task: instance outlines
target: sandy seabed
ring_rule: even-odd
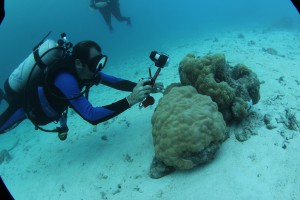
[[[222,145],[216,157],[212,162],[189,171],[177,171],[160,179],[152,179],[147,175],[154,153],[151,132],[151,117],[156,105],[141,110],[136,105],[115,118],[93,127],[72,111],[69,114],[69,135],[66,141],[60,141],[56,135],[34,130],[33,125],[26,120],[17,128],[1,136],[0,150],[7,149],[12,159],[5,159],[0,166],[0,174],[14,197],[18,200],[39,199],[60,200],[124,199],[167,200],[194,200],[205,199],[216,200],[220,199],[227,200],[300,200],[300,96],[300,74],[299,70],[300,56],[300,32],[283,30],[258,30],[231,32],[206,36],[192,37],[174,41],[165,42],[161,48],[170,55],[171,61],[168,67],[164,68],[158,80],[166,85],[175,82],[179,82],[178,67],[179,63],[187,53],[193,53],[198,56],[203,56],[207,54],[224,53],[229,64],[233,66],[239,63],[244,64],[256,73],[261,82],[260,92],[261,96],[260,102],[251,108],[257,117],[252,119],[245,119],[256,125],[254,133],[248,140],[241,142],[236,139],[235,133],[244,131],[242,126],[231,127],[230,136]],[[90,98],[94,105],[104,105],[122,98],[129,94],[101,86],[92,89]],[[103,72],[135,81],[142,77],[147,75],[147,68],[134,68],[125,72],[118,70],[118,66],[112,66]],[[150,61],[135,60],[134,56],[123,62],[123,67],[149,66]],[[290,130],[285,122],[287,110],[296,117],[298,125],[297,130]],[[267,114],[272,117],[274,128],[268,130],[262,118]],[[157,103],[162,94],[154,94]],[[277,52],[268,51],[262,51],[269,48]]]

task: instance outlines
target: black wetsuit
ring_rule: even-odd
[[[107,2],[107,0],[91,0],[90,5],[96,9],[100,10],[99,11],[102,15],[106,23],[110,30],[114,30],[113,29],[111,22],[111,15],[113,15],[118,21],[123,22],[121,21],[126,21],[129,26],[131,23],[131,21],[129,17],[126,17],[122,16],[120,9],[119,2],[119,0],[110,0],[107,6],[106,6],[102,8],[96,8],[94,5],[99,2]]]
[[[11,90],[7,83],[5,85],[6,96],[11,98],[4,98],[8,101],[9,106],[0,116],[0,133],[4,133],[17,125],[22,121],[27,118],[26,115],[30,114],[30,117],[36,125],[44,125],[54,121],[58,121],[62,114],[69,106],[75,110],[83,119],[94,125],[107,120],[121,113],[130,107],[125,97],[124,98],[109,105],[98,107],[93,107],[86,97],[80,94],[84,86],[74,71],[68,69],[74,69],[74,63],[69,59],[65,59],[59,64],[70,66],[57,72],[49,79],[53,82],[49,86],[45,87],[44,83],[38,84],[32,84],[28,86],[26,97],[22,96],[24,94],[16,94],[12,95]],[[118,78],[99,72],[101,79],[93,84],[97,85],[100,83],[119,90],[131,92],[136,85],[136,83]],[[59,97],[70,98],[79,97],[71,100],[67,100]]]

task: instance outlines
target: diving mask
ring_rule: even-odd
[[[104,68],[106,64],[107,60],[107,56],[105,55],[99,54],[101,55],[98,55],[89,60],[87,63],[89,70],[96,74]]]

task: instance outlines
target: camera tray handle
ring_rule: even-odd
[[[145,108],[149,106],[149,105],[153,105],[155,103],[155,99],[152,96],[148,95],[144,101],[139,104],[139,108],[145,107],[143,108]],[[158,68],[154,76],[152,78],[152,75],[150,67],[149,68],[149,76],[151,79],[150,81],[145,83],[144,85],[151,85],[153,87],[158,76],[161,70],[161,68]]]
[[[149,67],[149,73],[151,80],[151,85],[154,86],[156,80],[161,70],[161,68],[158,68],[153,78],[151,75],[151,71]]]

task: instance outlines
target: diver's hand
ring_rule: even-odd
[[[151,93],[157,93],[162,92],[160,93],[164,92],[165,89],[163,83],[159,82],[160,83],[155,83],[152,88]]]
[[[135,87],[134,88],[132,93],[127,97],[126,98],[130,107],[137,103],[141,102],[148,96],[152,89],[152,86],[150,85],[144,85],[145,83],[150,81],[150,79],[144,79],[140,81],[139,81]]]
[[[95,3],[95,7],[98,8],[102,8],[107,6],[110,2],[111,1],[105,1],[103,2],[99,2]]]
[[[93,1],[91,1],[89,5],[90,9],[92,10],[96,10],[95,2]]]

